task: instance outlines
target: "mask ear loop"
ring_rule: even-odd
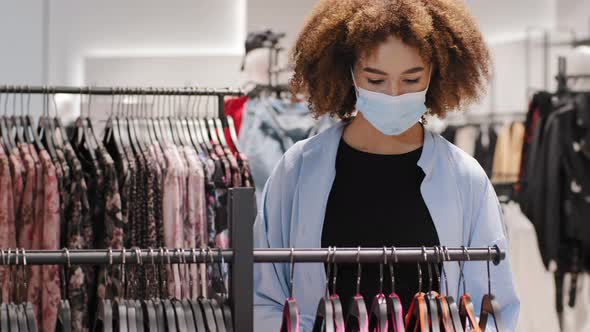
[[[354,73],[352,65],[350,68],[351,78],[352,76],[353,85],[355,92],[356,97],[358,98],[359,96],[358,87],[355,78]]]

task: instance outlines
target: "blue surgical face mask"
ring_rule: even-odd
[[[357,95],[356,108],[371,125],[384,134],[390,136],[400,135],[416,124],[427,111],[425,103],[426,99],[426,95],[430,81],[430,69],[428,85],[425,90],[396,96],[393,96],[360,88],[356,83],[353,72],[351,67],[351,72]]]

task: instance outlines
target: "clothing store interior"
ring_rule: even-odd
[[[590,0],[101,0],[0,0],[0,331],[28,331],[303,331],[443,331],[590,331]],[[375,86],[389,82],[389,76],[423,88],[393,94]],[[424,65],[407,70],[408,54]],[[377,29],[390,33],[372,40]],[[408,73],[426,78],[412,81]],[[397,75],[388,69],[402,68]]]

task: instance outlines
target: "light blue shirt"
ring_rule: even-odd
[[[266,184],[260,204],[259,214],[254,226],[254,243],[256,248],[316,248],[321,246],[321,237],[327,201],[335,175],[335,162],[337,150],[345,124],[339,124],[316,136],[297,143],[285,153]],[[496,245],[507,252],[507,239],[500,205],[493,187],[485,173],[476,160],[438,135],[425,130],[423,149],[418,165],[425,174],[421,187],[421,192],[436,228],[441,245],[452,247],[486,247]],[[290,264],[257,263],[254,269],[254,317],[255,331],[278,331],[281,325],[283,304],[289,293]],[[299,307],[301,332],[311,331],[318,302],[324,293],[326,276],[323,263],[301,263],[294,266],[294,296]],[[514,331],[519,311],[519,301],[515,292],[508,255],[498,266],[491,264],[492,292],[496,297],[501,308],[501,317],[506,331]],[[464,268],[467,289],[479,314],[482,296],[487,293],[487,262],[467,262]],[[459,277],[459,265],[454,261],[445,264],[449,287],[448,294],[458,299],[462,293]],[[410,220],[397,220],[393,213],[390,220],[401,225]]]

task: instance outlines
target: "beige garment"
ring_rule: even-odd
[[[559,323],[555,303],[551,294],[555,294],[555,284],[552,272],[546,270],[541,258],[535,231],[533,225],[522,213],[518,204],[514,203],[503,204],[504,217],[510,248],[509,252],[515,287],[520,301],[520,309],[519,318],[515,332],[543,331],[550,332],[559,332]],[[583,331],[579,329],[570,331]]]
[[[471,126],[467,126],[457,130],[455,137],[455,142],[453,143],[471,156],[473,156],[475,151],[475,144],[477,137],[478,132],[476,128]]]
[[[492,182],[497,183],[510,183],[517,182],[520,170],[522,148],[525,130],[525,126],[519,122],[515,122],[505,126],[500,130],[496,144],[494,155],[492,174]]]

